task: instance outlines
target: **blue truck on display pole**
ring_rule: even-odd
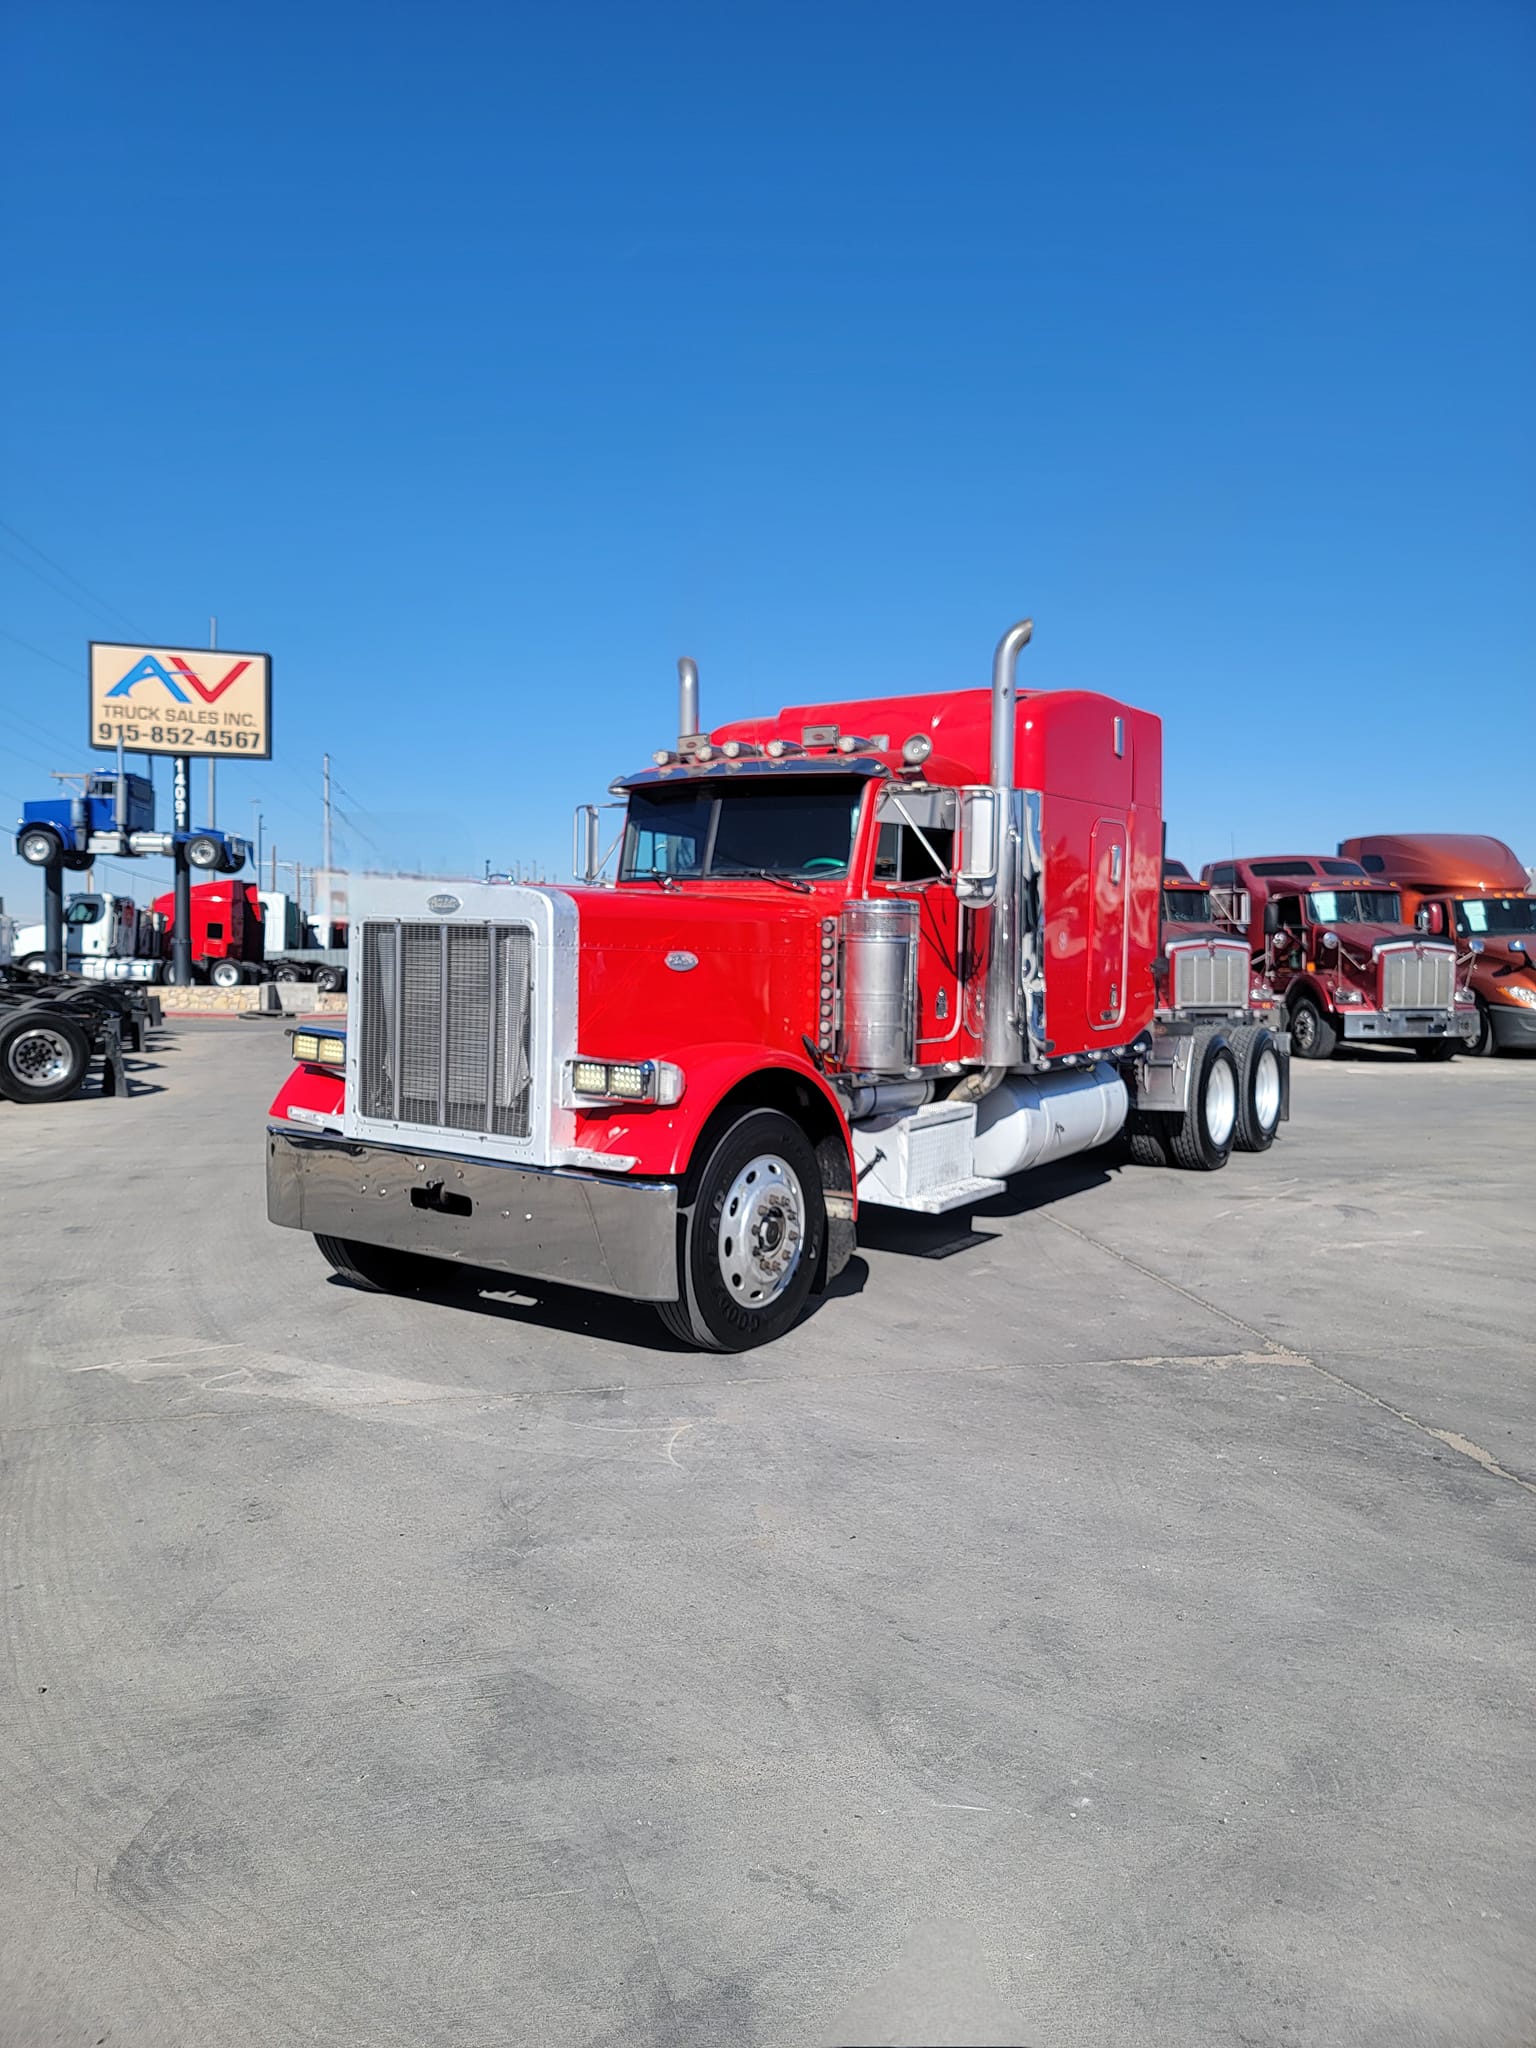
[[[165,831],[155,830],[155,794],[150,778],[136,774],[99,773],[85,777],[83,793],[25,802],[16,837],[16,851],[27,864],[46,869],[58,864],[75,872],[89,868],[94,858],[170,854],[183,845],[188,866],[206,871],[231,874],[243,868],[250,854],[249,841],[211,827]]]

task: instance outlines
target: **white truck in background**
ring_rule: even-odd
[[[121,894],[94,891],[72,894],[64,908],[64,970],[87,979],[156,982],[162,977],[165,956],[164,919]],[[40,923],[15,926],[11,952],[15,966],[38,974],[46,971],[45,926]]]

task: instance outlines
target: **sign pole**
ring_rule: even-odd
[[[174,919],[170,978],[172,986],[187,987],[192,983],[191,879],[184,837],[178,837],[173,848],[174,876]],[[174,758],[174,822],[178,836],[190,830],[190,788],[191,762],[189,756],[179,755]]]

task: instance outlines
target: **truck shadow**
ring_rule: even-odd
[[[989,1220],[1004,1221],[1108,1184],[1129,1165],[1118,1149],[1111,1145],[1014,1177],[1002,1193],[976,1204],[973,1208],[935,1216],[875,1207],[861,1207],[858,1223],[858,1241],[863,1248],[902,1256],[941,1259],[996,1242],[1000,1233],[981,1227]]]

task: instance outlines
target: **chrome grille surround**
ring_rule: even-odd
[[[532,1165],[565,1163],[569,1118],[556,1101],[555,1078],[575,1051],[579,920],[576,902],[562,890],[454,881],[452,914],[433,916],[427,908],[436,884],[424,878],[368,878],[351,905],[350,987],[354,1029],[348,1035],[347,1097],[342,1129],[351,1138]]]
[[[1407,941],[1379,948],[1379,1004],[1383,1011],[1451,1010],[1454,1003],[1455,955],[1452,947]]]
[[[1210,1010],[1228,1013],[1247,1009],[1251,961],[1247,946],[1239,942],[1197,940],[1174,943],[1167,948],[1172,964],[1172,1002],[1176,1010]]]

